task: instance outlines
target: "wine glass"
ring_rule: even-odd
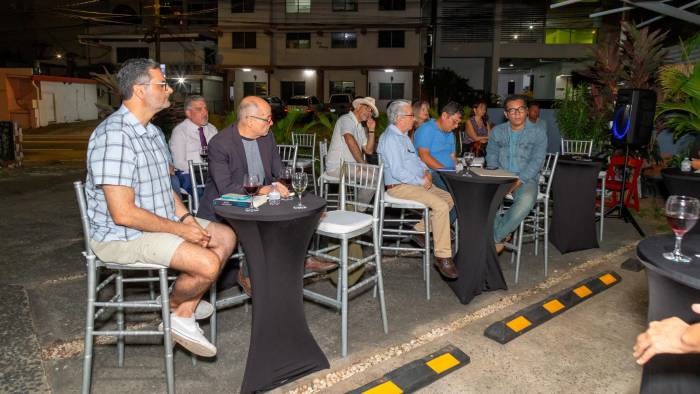
[[[474,160],[475,156],[473,152],[469,151],[468,151],[463,154],[463,156],[464,160],[467,166],[465,172],[466,176],[471,176],[471,174],[469,174],[469,171],[470,167]]]
[[[299,196],[299,203],[292,208],[297,209],[306,209],[307,207],[301,203],[302,194],[307,187],[308,181],[307,174],[303,172],[298,172],[293,174],[292,182],[295,193]]]
[[[663,257],[674,262],[685,263],[690,263],[691,257],[681,254],[681,244],[683,235],[693,227],[696,223],[700,214],[700,202],[696,198],[685,196],[673,195],[668,198],[665,208],[667,220],[674,233],[676,238],[673,252],[663,253]]]
[[[292,190],[292,177],[294,173],[294,169],[290,166],[286,166],[281,170],[279,180],[288,190]],[[286,197],[285,200],[290,200],[293,198],[291,197]]]
[[[208,147],[206,146],[202,146],[199,153],[202,160],[206,162],[208,158]]]
[[[260,210],[255,207],[253,201],[254,197],[257,193],[260,187],[259,177],[256,175],[245,175],[244,180],[243,187],[250,199],[250,206],[244,210],[247,212],[256,212]]]

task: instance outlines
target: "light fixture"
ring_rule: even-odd
[[[520,35],[516,34],[512,37],[517,40],[519,37],[519,36]]]
[[[309,69],[305,69],[304,71],[304,75],[309,76],[314,74],[315,72],[315,70]]]
[[[394,71],[394,69],[384,69],[384,72],[387,73],[393,73]]]
[[[529,25],[529,29],[531,30],[535,28],[534,27],[533,25]]]
[[[514,67],[514,65],[515,64],[511,63],[510,62],[509,67]]]
[[[503,69],[501,67],[498,67],[498,72],[499,72]]]
[[[177,83],[180,84],[184,84],[185,82],[185,78],[183,77],[178,77],[177,79]]]
[[[250,72],[253,71],[249,68],[243,68],[242,71],[245,72]]]
[[[62,59],[63,55],[62,57],[62,54],[58,53],[55,55],[57,59]]]

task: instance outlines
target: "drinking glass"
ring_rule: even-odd
[[[260,210],[255,207],[253,201],[254,197],[257,193],[260,187],[259,177],[256,175],[245,175],[244,180],[243,187],[250,199],[250,206],[244,210],[247,212],[256,212]]]
[[[465,172],[466,176],[472,176],[469,172],[470,167],[473,162],[475,158],[475,156],[473,152],[469,151],[463,154],[463,157],[465,162],[467,166]]]
[[[674,262],[687,263],[691,262],[691,257],[681,254],[681,248],[682,238],[685,233],[691,229],[696,223],[700,214],[700,202],[696,198],[685,196],[673,195],[668,198],[665,208],[665,211],[668,222],[674,233],[676,238],[673,252],[669,252],[663,253],[663,257]]]
[[[281,170],[279,180],[282,184],[284,184],[287,189],[291,191],[292,189],[292,178],[294,173],[294,169],[290,166],[286,166]],[[293,198],[291,197],[287,197],[282,199],[286,200],[290,200]]]
[[[200,152],[201,153],[199,153],[202,160],[206,162],[208,158],[208,147],[201,147]]]
[[[295,192],[298,196],[300,202],[292,208],[297,209],[306,209],[307,207],[301,203],[302,196],[302,192],[303,193],[307,186],[308,182],[307,174],[303,172],[298,172],[293,174],[292,184]]]

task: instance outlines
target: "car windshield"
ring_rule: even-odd
[[[296,105],[307,106],[308,104],[308,99],[304,98],[291,98],[287,101],[288,105]]]
[[[332,96],[330,99],[330,103],[349,103],[350,101],[349,97],[345,95],[341,95],[337,96]]]

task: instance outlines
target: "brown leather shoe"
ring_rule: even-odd
[[[243,275],[243,271],[239,269],[237,279],[238,283],[246,294],[251,297],[252,297],[252,285],[249,277],[247,277]]]
[[[442,275],[448,278],[453,279],[458,278],[458,272],[452,258],[442,258],[435,256],[433,263]]]
[[[338,264],[334,262],[327,260],[323,260],[317,257],[313,256],[309,256],[305,261],[304,268],[309,271],[322,273],[333,269],[337,268]]]
[[[425,236],[422,234],[412,234],[410,238],[415,244],[424,249],[426,244]]]

